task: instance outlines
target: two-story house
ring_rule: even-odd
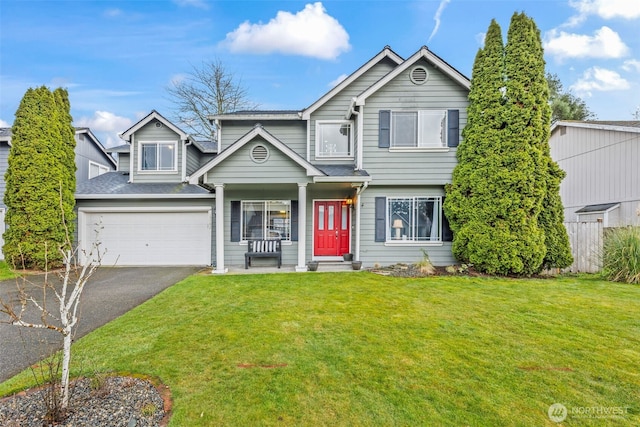
[[[80,185],[92,178],[110,171],[114,171],[117,167],[116,159],[107,152],[102,144],[89,128],[85,127],[79,127],[75,129],[75,141],[76,185]],[[5,230],[4,216],[6,211],[6,206],[4,202],[5,185],[4,176],[8,166],[8,158],[11,145],[11,128],[0,128],[0,241],[0,259],[4,259],[1,249],[4,242],[2,236]]]
[[[86,249],[95,238],[95,229],[108,252],[106,260],[123,265],[148,264],[192,264],[213,265],[215,273],[224,273],[228,266],[242,266],[249,239],[281,239],[283,264],[295,265],[296,271],[306,271],[309,260],[339,260],[347,252],[367,266],[420,260],[424,249],[436,266],[455,263],[451,250],[451,234],[442,211],[445,184],[450,182],[468,103],[469,79],[424,47],[405,60],[387,47],[305,110],[293,111],[244,111],[211,117],[218,131],[215,145],[198,143],[154,111],[122,135],[127,144],[114,150],[119,156],[119,172],[102,175],[77,193],[81,244]]]

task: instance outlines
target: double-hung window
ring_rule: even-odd
[[[140,142],[140,170],[145,171],[176,171],[177,159],[177,142]]]
[[[316,157],[336,158],[353,157],[352,124],[350,121],[316,121]]]
[[[289,241],[291,240],[291,200],[270,200],[268,201],[242,201],[241,206],[241,232],[242,240],[267,239],[279,239]]]
[[[441,148],[447,146],[447,110],[419,110],[417,111],[391,111],[391,136],[390,147],[395,148]]]
[[[387,198],[387,227],[386,240],[391,242],[398,241],[408,241],[412,242],[429,241],[442,241],[442,219],[441,215],[442,197],[398,197],[396,198]]]

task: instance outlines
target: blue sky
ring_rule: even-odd
[[[116,1],[1,0],[0,5],[0,126],[9,126],[24,92],[30,87],[46,85],[52,88],[63,86],[69,90],[75,126],[89,126],[107,147],[122,143],[116,136],[153,109],[171,118],[171,107],[165,88],[203,62],[217,59],[240,80],[252,100],[263,109],[301,109],[310,105],[343,78],[388,46],[406,59],[424,45],[470,78],[474,58],[492,18],[500,24],[505,39],[512,13],[522,11],[534,18],[542,34],[548,71],[557,74],[566,88],[582,98],[600,120],[629,120],[640,105],[640,0],[372,0],[325,0],[321,2],[287,1],[148,0]]]

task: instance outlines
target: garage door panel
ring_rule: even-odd
[[[95,230],[99,230],[98,237],[102,249],[107,251],[103,258],[103,265],[211,265],[211,218],[210,211],[186,211],[184,212],[93,212],[87,214],[84,241],[90,244],[96,237]]]

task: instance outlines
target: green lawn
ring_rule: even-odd
[[[9,268],[9,267],[6,262],[7,261],[0,261],[0,280],[3,280],[12,279],[18,276]]]
[[[85,369],[142,373],[157,376],[172,389],[175,410],[170,426],[250,425],[355,426],[463,425],[478,426],[519,425],[553,425],[546,412],[552,403],[564,403],[570,413],[563,425],[639,425],[640,417],[640,286],[611,283],[588,277],[537,280],[454,277],[399,279],[364,272],[218,276],[193,276],[74,344],[75,356]],[[585,408],[617,408],[624,413],[617,418],[586,418]],[[26,386],[30,377],[24,374],[0,385],[0,395]]]

